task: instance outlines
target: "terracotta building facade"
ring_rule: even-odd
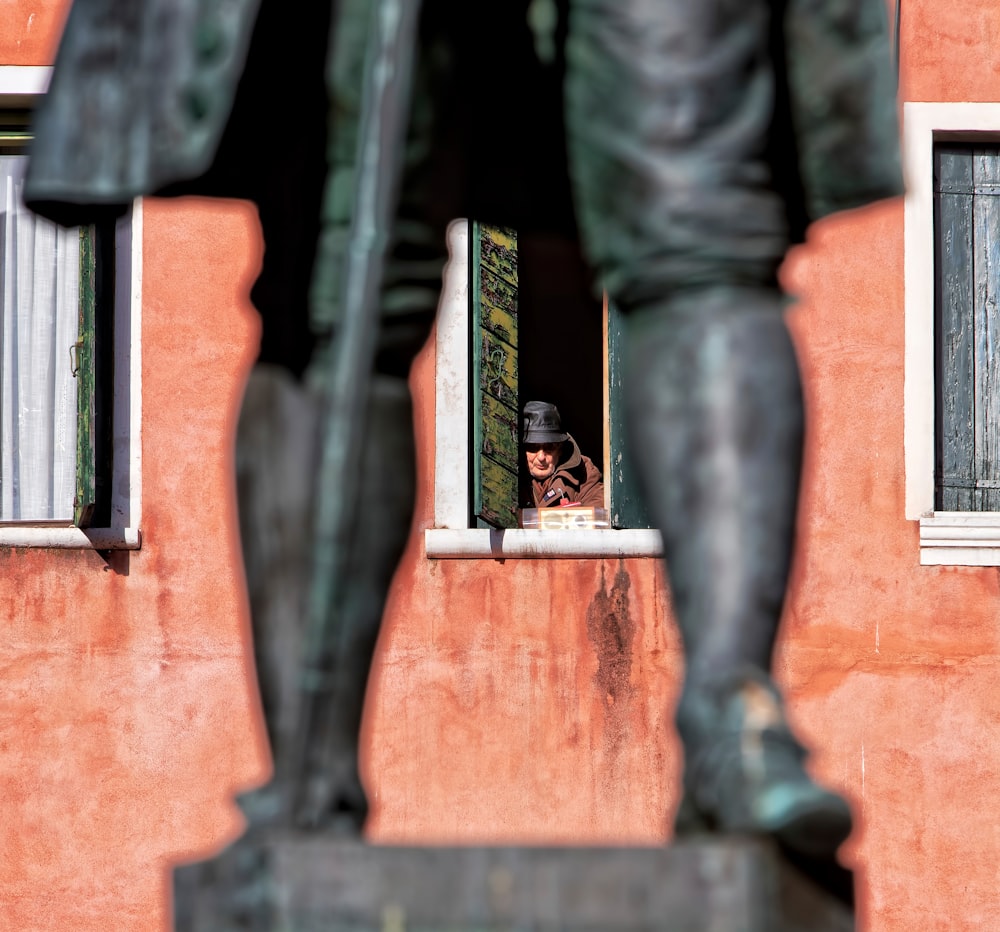
[[[868,932],[984,930],[1000,925],[995,865],[1000,839],[993,801],[1000,792],[1000,574],[1000,518],[985,507],[954,508],[943,493],[942,425],[943,325],[943,204],[967,195],[940,182],[942,158],[969,150],[968,199],[987,195],[977,173],[1000,144],[999,10],[985,0],[901,0],[899,95],[908,196],[816,223],[782,268],[783,285],[798,299],[788,313],[805,380],[808,429],[797,552],[776,667],[794,725],[812,748],[814,773],[849,799],[857,826],[840,853],[858,884],[858,927]],[[0,525],[0,666],[0,785],[3,789],[0,926],[22,930],[170,929],[172,864],[210,857],[242,830],[234,795],[268,780],[271,765],[256,679],[237,521],[234,470],[235,424],[261,332],[249,295],[263,251],[254,206],[239,201],[149,198],[136,205],[118,232],[112,506],[107,526],[92,533],[24,523]],[[655,532],[647,530],[495,533],[469,525],[469,439],[461,425],[472,394],[461,355],[468,346],[468,276],[462,269],[464,225],[456,223],[437,327],[411,372],[418,455],[418,512],[394,582],[368,694],[360,752],[372,810],[366,832],[370,843],[668,844],[679,791],[680,750],[671,723],[683,666]],[[44,90],[67,4],[64,0],[10,0],[0,23],[0,109],[21,110]],[[989,230],[989,215],[972,206],[973,253]],[[976,472],[969,487],[990,489],[993,478]]]

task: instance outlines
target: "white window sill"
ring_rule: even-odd
[[[1000,566],[1000,513],[937,512],[920,518],[920,565],[993,566]]]
[[[138,550],[141,546],[141,534],[138,528],[94,528],[82,529],[70,526],[41,526],[5,525],[0,527],[0,547],[16,547],[62,549],[117,550]]]
[[[1,65],[0,70],[0,90],[6,106],[22,106],[34,104],[40,96],[47,92],[51,77],[52,67],[46,66]]]
[[[646,529],[621,530],[605,529],[577,530],[535,530],[513,529],[508,530],[432,528],[425,530],[426,557],[434,559],[581,558],[649,557],[654,558],[663,556],[662,540],[658,531]]]

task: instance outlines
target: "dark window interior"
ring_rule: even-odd
[[[531,400],[549,401],[558,407],[564,428],[576,439],[582,451],[604,472],[604,367],[605,345],[601,298],[594,295],[588,270],[575,239],[557,234],[529,234],[519,236],[519,288],[518,292],[519,350],[518,364],[520,406]]]

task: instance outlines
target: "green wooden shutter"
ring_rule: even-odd
[[[624,446],[624,414],[623,377],[624,369],[622,331],[622,315],[610,300],[607,307],[608,346],[607,351],[607,381],[609,432],[609,448],[607,452],[607,473],[604,481],[610,486],[611,525],[616,528],[648,528],[650,524],[639,490],[638,480]]]
[[[936,423],[936,509],[959,511],[1000,511],[1000,279],[1000,157],[997,149],[950,143],[936,145],[935,154],[936,372],[937,396]]]
[[[480,526],[511,528],[518,525],[519,411],[517,349],[518,339],[518,288],[517,237],[514,231],[474,222],[471,229],[470,251],[472,321],[473,409],[472,415],[473,449],[473,513]]]
[[[95,232],[92,227],[80,228],[80,270],[79,337],[75,349],[75,376],[77,380],[78,419],[77,424],[77,485],[74,506],[74,524],[83,527],[90,525],[94,515],[97,493],[95,361],[95,348],[94,343],[96,306],[95,259],[96,253]]]
[[[104,222],[80,229],[79,336],[73,351],[77,384],[77,484],[74,505],[74,523],[82,527],[107,525],[111,517],[112,421],[114,344],[115,221]]]

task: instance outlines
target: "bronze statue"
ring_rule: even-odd
[[[142,194],[206,193],[250,197],[259,203],[267,252],[254,298],[264,318],[263,360],[282,364],[325,392],[326,417],[299,747],[276,748],[278,766],[297,787],[294,800],[275,803],[275,817],[321,828],[344,818],[357,828],[366,811],[354,761],[361,700],[388,584],[409,528],[412,489],[384,502],[378,533],[357,526],[351,508],[380,477],[362,462],[413,462],[407,372],[433,321],[448,220],[465,216],[515,228],[577,230],[597,277],[626,316],[628,436],[654,526],[659,527],[688,667],[677,722],[685,751],[685,795],[677,830],[763,833],[811,856],[830,857],[852,829],[847,803],[811,781],[803,766],[805,752],[788,727],[769,669],[793,551],[803,428],[800,379],[777,279],[778,265],[814,218],[900,193],[894,85],[881,0],[663,0],[533,0],[474,13],[459,0],[353,0],[317,6],[306,29],[273,1],[75,0],[57,61],[50,94],[39,112],[27,189],[28,205],[61,223],[89,220]],[[485,60],[503,68],[511,124],[497,118],[477,68]],[[287,109],[311,117],[277,147],[259,145]]]

